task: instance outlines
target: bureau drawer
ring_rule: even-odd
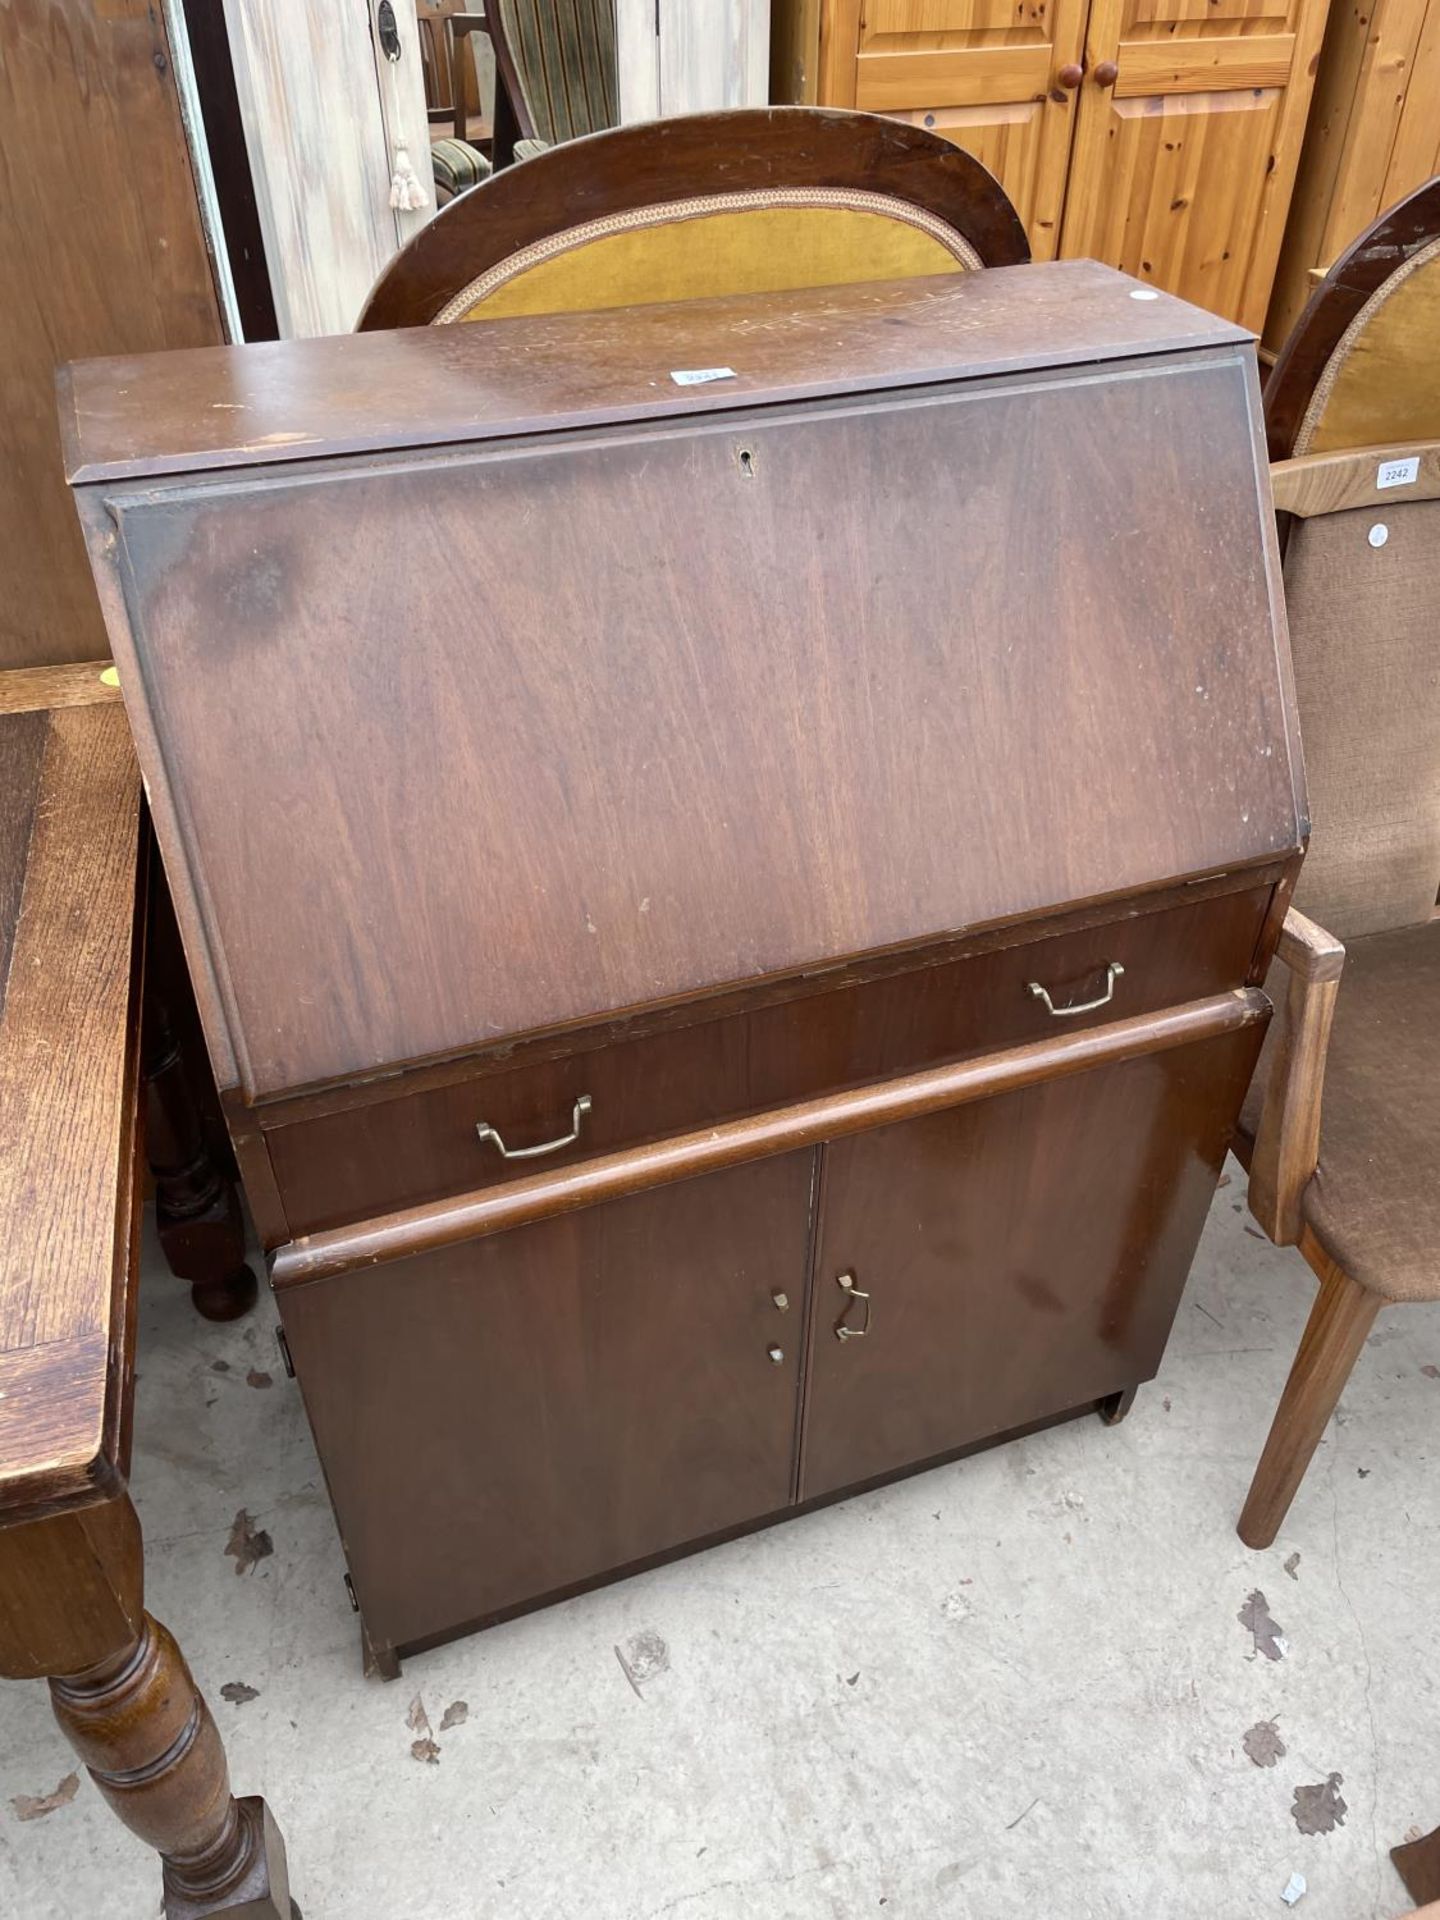
[[[512,1067],[460,1070],[443,1084],[367,1089],[347,1107],[268,1128],[265,1139],[292,1236],[322,1230],[853,1085],[1069,1031],[1174,1005],[1244,983],[1271,894],[1268,884],[844,986],[819,984],[798,998],[605,1045]]]

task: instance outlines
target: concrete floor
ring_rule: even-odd
[[[1088,1419],[884,1490],[414,1659],[397,1685],[363,1681],[337,1544],[296,1392],[276,1361],[268,1300],[238,1328],[207,1327],[153,1256],[147,1261],[133,1486],[147,1534],[151,1609],[176,1629],[218,1714],[239,1791],[264,1791],[282,1822],[305,1920],[841,1920],[886,1909],[886,1920],[1083,1920],[1087,1916],[1219,1920],[1277,1913],[1291,1872],[1307,1877],[1301,1920],[1383,1920],[1409,1910],[1387,1846],[1440,1820],[1440,1509],[1435,1498],[1440,1314],[1411,1308],[1384,1315],[1278,1544],[1262,1556],[1241,1547],[1232,1526],[1312,1294],[1302,1261],[1253,1237],[1234,1167],[1216,1202],[1162,1373],[1118,1431]],[[0,1688],[0,1913],[28,1920],[122,1920],[159,1913],[158,1868],[83,1782],[72,1801],[22,1824],[11,1797],[49,1795],[72,1769],[41,1687]],[[1339,1773],[1347,1814],[1332,1832],[1302,1836],[1291,1814],[1294,1791]],[[242,1506],[275,1551],[242,1576],[223,1549]],[[1258,1587],[1289,1649],[1266,1659],[1236,1615]],[[1241,1739],[1262,1719],[1275,1722],[1286,1753],[1268,1769],[1248,1759]],[[433,1730],[438,1764],[411,1757],[417,1696]]]

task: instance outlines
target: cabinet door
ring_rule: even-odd
[[[1068,66],[1078,76],[1084,16],[1082,0],[910,0],[842,0],[827,11],[827,29],[822,50],[822,100],[891,115],[932,128],[977,157],[999,180],[1020,214],[1037,260],[1053,257],[1056,249],[1077,94],[1059,78]]]
[[[392,7],[401,54],[393,64],[379,51],[378,0],[330,0],[326,5],[297,5],[294,0],[223,0],[225,21],[280,333],[285,339],[349,332],[374,281],[398,249],[434,216],[429,136],[415,0],[400,0]],[[403,146],[427,196],[422,208],[395,212],[389,202],[392,174]]]
[[[1062,234],[1062,255],[1100,259],[1259,332],[1264,321],[1306,120],[1328,0],[1093,0],[1086,37],[1086,59]]]
[[[781,1509],[793,1500],[802,1312],[815,1158],[810,1152],[774,1159],[283,1293],[283,1320],[371,1641],[378,1647],[408,1646]]]
[[[801,1497],[816,1497],[928,1460],[1092,1401],[1151,1376],[1158,1365],[1261,1037],[1258,1028],[1158,1054],[849,1139],[825,1149],[821,1225],[813,1287],[810,1383],[803,1448]]]

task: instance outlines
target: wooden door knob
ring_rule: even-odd
[[[1118,65],[1113,61],[1106,60],[1098,63],[1094,68],[1093,77],[1097,85],[1104,87],[1112,87],[1118,78]]]
[[[1059,69],[1056,77],[1059,85],[1064,89],[1071,90],[1078,88],[1083,79],[1083,69],[1081,65],[1072,62],[1065,65]]]

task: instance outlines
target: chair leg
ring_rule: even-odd
[[[1257,1550],[1273,1543],[1381,1305],[1381,1298],[1363,1287],[1330,1260],[1307,1233],[1300,1245],[1320,1277],[1319,1291],[1284,1390],[1237,1528],[1241,1540]]]

